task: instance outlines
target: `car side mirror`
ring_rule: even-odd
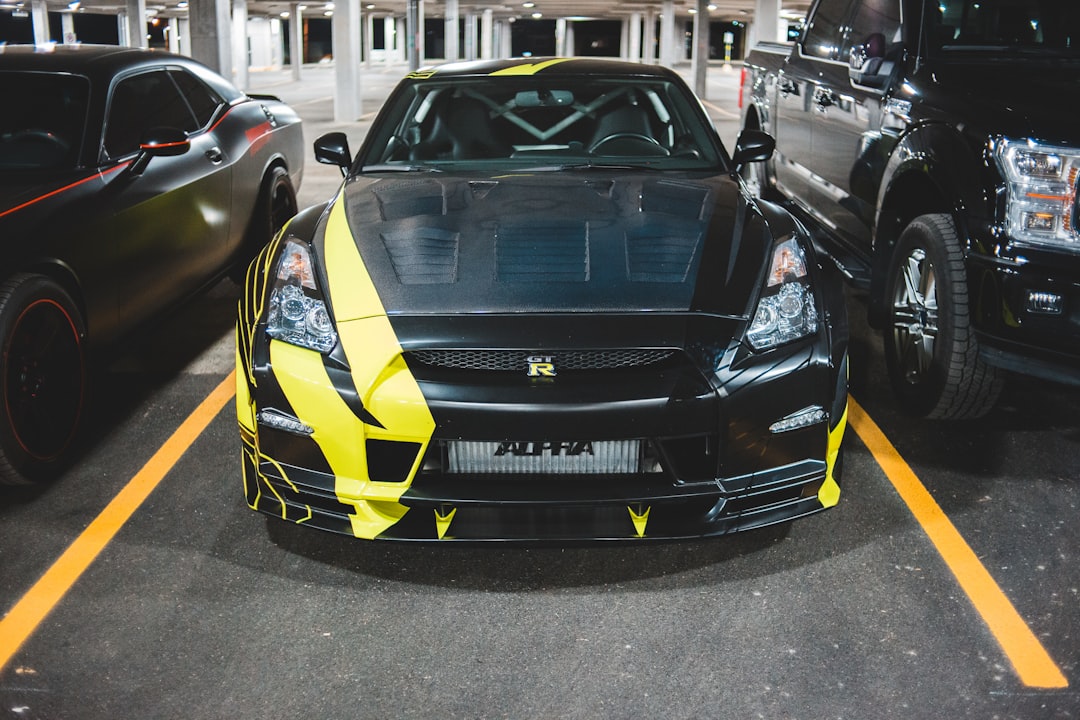
[[[341,170],[343,177],[347,173],[352,164],[352,158],[347,138],[344,132],[332,132],[323,135],[316,139],[314,145],[315,157],[317,161],[324,164],[337,165]]]
[[[864,43],[852,47],[849,53],[849,79],[855,84],[874,89],[883,89],[887,84],[893,68],[893,63],[885,61],[885,39],[883,34],[879,33],[870,34]]]
[[[737,172],[744,164],[768,160],[771,156],[775,148],[775,139],[767,133],[757,130],[748,129],[742,131],[737,139],[732,161]]]
[[[138,154],[132,164],[129,171],[134,176],[141,175],[153,157],[172,157],[182,155],[189,151],[191,145],[188,136],[184,131],[170,127],[156,127],[146,131],[140,140]]]

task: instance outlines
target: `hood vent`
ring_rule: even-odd
[[[387,233],[381,235],[385,247],[390,257],[395,272],[401,284],[438,284],[455,282],[458,274],[459,234],[435,228],[420,228],[415,231]]]
[[[702,234],[687,233],[683,235],[665,235],[647,228],[627,236],[627,266],[630,280],[634,282],[669,283],[681,283],[686,280]]]
[[[647,213],[662,213],[689,219],[702,220],[705,216],[709,193],[707,188],[699,184],[664,181],[655,181],[644,184],[642,191],[641,210]]]
[[[500,226],[496,232],[495,245],[495,276],[498,281],[513,282],[587,282],[590,275],[588,225],[551,223],[532,226]]]
[[[386,191],[382,193],[377,187],[374,192],[379,204],[380,213],[382,221],[392,221],[426,215],[442,216],[446,214],[446,200],[444,187],[441,183],[429,180],[420,180],[416,181],[401,181],[394,184]]]

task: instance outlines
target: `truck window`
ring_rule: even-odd
[[[831,60],[841,59],[839,54],[842,37],[841,24],[847,13],[850,0],[820,0],[818,5],[804,34],[801,46],[803,54],[812,57]]]
[[[900,9],[898,0],[863,0],[857,7],[850,23],[850,32],[841,48],[839,60],[846,61],[852,46],[867,45],[870,57],[883,57],[896,48],[901,41],[901,26]]]

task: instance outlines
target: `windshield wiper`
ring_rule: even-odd
[[[395,164],[386,163],[382,164],[368,165],[361,168],[361,173],[378,172],[400,172],[404,173],[417,172],[441,173],[443,170],[434,167],[423,165]]]
[[[528,168],[526,171],[533,172],[549,172],[595,170],[601,170],[608,171],[612,170],[619,171],[647,171],[654,172],[660,169],[649,165],[639,165],[608,163],[586,162],[576,162],[557,165],[544,166]]]

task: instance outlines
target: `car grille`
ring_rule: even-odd
[[[605,370],[635,368],[659,364],[671,358],[676,352],[670,349],[622,349],[555,351],[489,350],[472,350],[451,349],[447,350],[415,350],[404,353],[407,361],[441,369],[507,372],[522,372],[528,367],[529,358],[541,354],[551,357],[560,370]]]
[[[636,440],[589,442],[479,442],[451,441],[447,443],[448,472],[453,473],[510,474],[626,474],[639,472],[641,467],[641,442]]]

